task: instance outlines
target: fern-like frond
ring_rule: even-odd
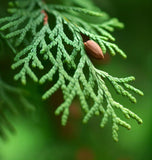
[[[62,114],[62,124],[66,125],[69,113],[69,108],[73,100],[76,96],[79,97],[80,102],[83,109],[86,114],[83,121],[85,123],[94,115],[103,115],[101,122],[101,127],[104,127],[110,116],[113,123],[112,129],[113,133],[113,137],[117,142],[118,136],[117,132],[120,125],[130,130],[131,126],[117,116],[115,110],[118,109],[128,118],[134,118],[137,122],[142,123],[142,120],[137,115],[114,100],[105,82],[105,79],[109,80],[115,89],[119,94],[127,97],[134,103],[136,103],[136,99],[128,90],[133,91],[138,94],[143,95],[141,91],[133,87],[128,83],[134,80],[134,77],[120,78],[113,77],[104,71],[96,69],[88,57],[84,48],[83,39],[81,35],[85,35],[90,39],[96,41],[100,46],[104,54],[108,52],[112,55],[119,53],[122,57],[126,58],[125,53],[114,43],[115,39],[110,33],[116,28],[122,28],[123,24],[119,22],[116,18],[112,19],[104,12],[96,12],[88,10],[84,8],[64,6],[62,5],[48,5],[40,1],[32,0],[32,6],[29,2],[29,6],[21,3],[17,4],[17,8],[10,11],[14,14],[9,17],[0,19],[0,25],[3,24],[0,29],[3,31],[9,29],[9,33],[4,37],[9,38],[19,37],[15,40],[17,46],[27,40],[28,42],[25,48],[16,54],[15,58],[15,62],[12,66],[13,69],[19,69],[19,73],[14,76],[16,80],[20,79],[23,84],[26,84],[27,75],[31,77],[36,82],[43,84],[53,80],[54,85],[50,89],[46,91],[42,97],[44,99],[48,98],[59,89],[61,89],[63,93],[64,101],[55,111],[56,115]],[[39,79],[38,74],[32,67],[36,67],[41,71],[46,72]],[[98,23],[85,19],[85,16],[90,16],[94,18],[99,18]],[[46,71],[44,66],[45,62],[49,64],[49,71]],[[26,36],[27,33],[32,34],[29,41]],[[91,107],[88,100],[93,100],[93,104]],[[55,21],[55,25],[53,20],[48,17],[54,17]],[[40,58],[42,55],[44,59]],[[88,72],[86,74],[86,68]],[[22,4],[20,8],[20,4]]]

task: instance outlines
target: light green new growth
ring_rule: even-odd
[[[59,89],[63,91],[64,102],[56,109],[55,114],[58,115],[62,113],[62,125],[66,125],[69,114],[69,108],[73,100],[76,96],[79,97],[80,102],[85,114],[83,121],[85,124],[94,115],[103,115],[100,126],[104,127],[110,116],[112,119],[112,131],[114,140],[118,141],[118,136],[117,132],[120,125],[128,129],[132,128],[129,124],[121,119],[116,115],[115,110],[119,109],[126,117],[135,119],[138,123],[142,123],[142,121],[137,115],[114,100],[105,82],[105,79],[109,80],[118,94],[125,96],[134,103],[136,103],[136,99],[128,90],[133,91],[140,95],[144,95],[141,91],[128,84],[129,82],[134,81],[134,77],[118,78],[112,76],[105,72],[94,67],[86,53],[81,35],[85,35],[99,44],[104,54],[108,52],[112,55],[119,53],[122,57],[126,58],[125,53],[113,42],[115,39],[110,32],[114,31],[114,28],[122,28],[123,24],[119,22],[116,18],[110,19],[106,13],[102,12],[95,12],[83,8],[60,5],[48,5],[39,0],[29,0],[25,1],[19,1],[9,4],[14,7],[8,10],[13,14],[9,17],[3,18],[0,19],[1,31],[9,30],[9,33],[4,37],[9,38],[13,38],[16,46],[25,45],[25,48],[16,54],[14,63],[12,66],[13,69],[19,69],[19,72],[15,76],[15,81],[20,79],[23,84],[26,84],[27,75],[32,78],[35,82],[39,82],[41,84],[47,83],[49,81],[53,81],[54,85],[43,94],[42,98],[46,99]],[[44,65],[46,62],[50,66],[49,71],[46,71]],[[90,19],[99,18],[98,23],[90,21]],[[39,79],[38,75],[43,69],[45,72]],[[90,107],[88,99],[93,100],[93,105]],[[32,67],[38,68],[40,71],[36,72]],[[52,21],[52,16],[56,20]],[[40,58],[42,54],[44,59]],[[29,35],[31,35],[29,40]],[[86,69],[88,73],[87,76]]]

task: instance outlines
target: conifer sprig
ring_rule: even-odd
[[[137,122],[142,123],[142,120],[137,115],[114,100],[104,80],[108,79],[115,89],[119,94],[127,97],[134,103],[136,103],[136,99],[128,90],[133,91],[140,95],[144,95],[141,91],[135,88],[128,83],[134,80],[134,77],[121,78],[113,77],[107,73],[94,67],[86,53],[81,35],[84,35],[97,42],[100,46],[104,54],[108,52],[112,55],[119,53],[122,57],[126,58],[125,53],[114,43],[115,39],[110,33],[116,28],[122,28],[123,24],[119,22],[116,18],[112,19],[104,12],[95,12],[82,8],[57,5],[47,5],[41,1],[33,0],[31,5],[30,1],[26,1],[26,3],[17,3],[17,9],[12,9],[13,14],[9,17],[0,19],[0,26],[2,23],[1,31],[9,29],[9,33],[4,37],[9,38],[18,37],[15,42],[17,47],[24,42],[25,47],[15,55],[15,62],[12,66],[13,70],[18,68],[21,70],[15,76],[16,80],[20,79],[23,84],[26,84],[27,75],[32,78],[35,82],[39,82],[41,84],[48,83],[48,81],[53,81],[54,85],[43,94],[42,98],[46,99],[59,89],[61,89],[64,97],[64,102],[56,109],[55,114],[58,115],[62,112],[62,125],[66,125],[69,113],[69,108],[73,100],[76,96],[79,97],[80,102],[85,114],[83,121],[85,123],[94,115],[103,115],[100,126],[104,127],[110,116],[113,122],[112,126],[113,136],[114,140],[118,141],[118,136],[117,132],[120,125],[128,129],[132,128],[129,124],[121,119],[116,115],[115,110],[118,109],[128,118],[134,118]],[[84,19],[86,18],[81,15],[87,16],[100,17],[100,21],[97,23],[90,22]],[[39,78],[38,72],[33,71],[33,67],[36,67],[40,70],[44,70],[45,73]],[[50,67],[49,71],[45,71],[44,63],[47,61]],[[51,21],[50,16],[55,18],[55,25]],[[89,100],[93,101],[92,107],[89,104]],[[32,35],[29,40],[27,35],[30,33]],[[42,54],[43,59],[38,57]]]
[[[9,113],[16,116],[17,115],[21,112],[26,111],[31,111],[35,110],[35,107],[25,98],[23,90],[20,89],[16,87],[10,85],[2,81],[1,77],[0,80],[0,135],[2,138],[6,138],[5,129],[6,127],[9,131],[14,132],[14,128],[12,124],[11,124],[7,115]],[[17,101],[15,100],[14,99],[15,96],[17,99]]]

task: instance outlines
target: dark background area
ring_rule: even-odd
[[[136,81],[132,84],[143,91],[144,91],[144,97],[137,96],[138,103],[134,105],[129,102],[124,97],[118,96],[113,92],[115,99],[136,113],[142,118],[144,123],[140,126],[134,120],[129,120],[133,128],[129,131],[123,128],[120,128],[119,135],[119,143],[114,142],[111,136],[111,126],[110,121],[104,129],[99,128],[100,118],[92,118],[87,125],[83,125],[81,121],[83,119],[77,106],[77,102],[73,103],[71,114],[68,125],[65,128],[60,126],[60,117],[55,117],[53,110],[50,106],[57,105],[57,102],[47,101],[47,104],[41,101],[40,95],[34,87],[32,92],[37,95],[36,103],[38,108],[33,115],[23,117],[18,115],[16,118],[9,116],[16,129],[16,133],[12,134],[8,132],[8,140],[6,141],[0,140],[0,160],[35,160],[33,159],[42,160],[152,160],[152,155],[151,151],[152,145],[152,115],[152,69],[152,8],[152,0],[129,0],[125,1],[119,0],[93,0],[101,10],[106,11],[112,17],[116,17],[125,24],[125,28],[122,30],[116,30],[114,36],[116,37],[117,43],[126,53],[128,57],[126,60],[122,59],[119,55],[112,57],[110,63],[101,67],[110,74],[114,76],[123,77],[132,75],[136,77]],[[0,15],[5,15],[6,11],[7,1],[0,0]],[[4,69],[0,68],[0,72]]]

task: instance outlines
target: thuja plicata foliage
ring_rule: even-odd
[[[55,112],[56,115],[62,114],[61,120],[62,125],[66,125],[69,114],[69,108],[75,97],[79,97],[80,104],[85,114],[83,120],[86,124],[93,115],[101,116],[101,121],[100,126],[104,127],[108,120],[112,118],[112,133],[114,140],[118,140],[118,133],[119,125],[131,130],[130,124],[118,117],[115,110],[120,110],[126,118],[133,118],[140,124],[142,123],[142,119],[130,110],[114,100],[109,90],[105,80],[109,81],[116,91],[119,94],[128,98],[131,102],[136,103],[136,98],[128,91],[132,91],[140,95],[144,93],[128,84],[136,79],[133,77],[120,78],[114,77],[102,70],[96,68],[90,59],[85,50],[83,37],[85,36],[89,39],[97,43],[101,48],[103,54],[109,53],[113,56],[117,53],[126,59],[126,55],[115,43],[115,38],[110,34],[116,28],[123,28],[123,24],[119,22],[117,18],[110,18],[106,13],[101,11],[98,9],[93,11],[84,6],[84,2],[77,0],[63,1],[58,3],[51,2],[47,2],[40,0],[22,0],[22,1],[9,2],[9,8],[8,10],[11,15],[0,19],[0,30],[5,36],[9,43],[13,44],[16,51],[13,64],[12,65],[12,69],[16,70],[15,80],[20,80],[24,86],[27,82],[27,77],[30,77],[34,82],[38,82],[42,85],[52,83],[54,84],[42,95],[43,100],[47,99],[58,90],[62,90],[64,100],[62,104],[58,106]]]
[[[24,91],[16,87],[10,85],[4,82],[0,76],[0,136],[4,139],[6,139],[7,138],[5,133],[5,129],[6,127],[9,131],[13,132],[15,131],[13,126],[10,122],[10,118],[8,118],[8,114],[5,114],[9,111],[12,115],[17,115],[22,112],[29,111],[34,111],[35,109],[35,107],[26,99],[24,95],[25,95]],[[17,98],[17,101],[13,101],[15,100],[12,98]]]

